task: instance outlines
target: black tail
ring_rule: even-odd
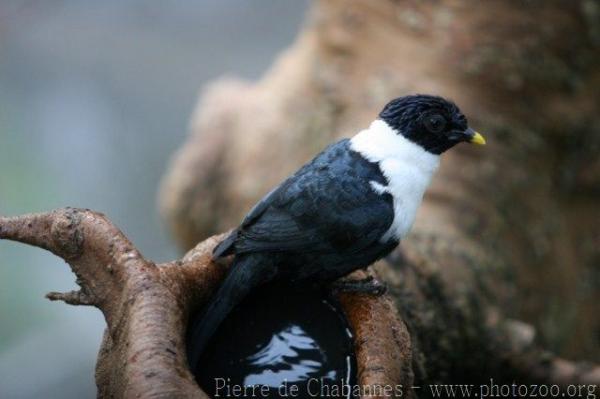
[[[246,255],[235,259],[227,276],[214,296],[205,309],[202,317],[197,319],[189,331],[188,340],[188,356],[190,367],[194,370],[208,342],[220,324],[237,304],[241,302],[248,293],[259,284],[269,281],[274,274],[273,265],[265,257],[257,255]]]

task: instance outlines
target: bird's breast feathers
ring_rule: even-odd
[[[366,129],[360,132],[351,139],[351,148],[371,162],[376,162],[387,181],[386,186],[376,182],[370,183],[373,190],[380,194],[388,193],[392,195],[394,206],[394,219],[389,229],[380,240],[387,241],[392,238],[398,240],[406,235],[413,223],[424,193],[430,182],[433,174],[439,165],[439,156],[428,152],[418,145],[410,141],[390,127],[382,120],[376,120]]]

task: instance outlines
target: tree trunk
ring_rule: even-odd
[[[600,360],[598,332],[600,328],[598,263],[600,259],[600,190],[600,145],[599,80],[600,8],[595,1],[541,1],[495,0],[487,2],[316,0],[298,38],[257,84],[224,78],[207,88],[194,114],[189,139],[177,155],[161,189],[161,210],[182,247],[188,248],[203,237],[235,226],[256,200],[332,141],[353,134],[367,125],[390,98],[414,92],[439,94],[454,99],[477,129],[485,133],[489,144],[484,149],[465,146],[447,153],[425,199],[410,237],[378,269],[389,285],[413,338],[416,381],[455,381],[524,378],[549,381],[600,381],[600,376],[548,361],[534,342],[535,329],[512,318],[526,319],[540,331],[541,344],[572,357]]]

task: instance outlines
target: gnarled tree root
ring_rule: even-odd
[[[47,294],[50,300],[60,300],[73,305],[87,305],[97,307],[104,315],[107,325],[96,366],[96,380],[99,398],[208,398],[197,385],[187,363],[185,336],[186,327],[189,316],[205,303],[224,275],[227,265],[212,263],[211,251],[222,236],[214,236],[199,244],[178,261],[157,264],[145,259],[121,231],[102,214],[88,210],[66,208],[47,213],[26,215],[10,218],[0,218],[0,238],[18,241],[46,249],[66,260],[77,277],[78,291]],[[375,297],[367,295],[344,293],[338,296],[343,309],[355,334],[355,350],[357,354],[358,380],[359,385],[397,385],[412,386],[410,337],[405,325],[400,319],[389,297]]]

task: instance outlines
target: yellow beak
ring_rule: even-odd
[[[473,134],[469,141],[470,143],[480,145],[485,145],[486,143],[486,141],[484,137],[479,133],[475,131],[473,131]]]

